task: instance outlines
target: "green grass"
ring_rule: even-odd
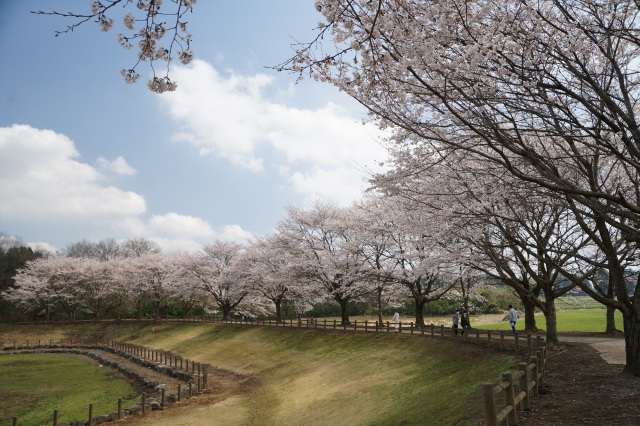
[[[406,335],[369,335],[308,330],[193,323],[159,323],[154,334],[148,324],[137,327],[128,324],[124,330],[114,323],[108,331],[112,336],[157,349],[167,349],[194,360],[207,363],[248,377],[248,386],[222,402],[193,410],[172,409],[154,417],[130,419],[127,424],[170,425],[208,424],[214,418],[218,424],[239,425],[251,424],[378,425],[455,425],[476,424],[482,412],[479,384],[484,381],[498,379],[501,372],[514,369],[520,359],[487,351],[474,345],[460,345],[454,342]],[[81,335],[83,324],[77,324],[71,332]],[[31,339],[36,337],[38,326],[31,326]],[[12,337],[10,329],[4,328],[0,333]],[[50,327],[46,333],[56,333]],[[215,391],[215,380],[211,382]]]
[[[558,332],[604,332],[606,327],[606,309],[596,309],[588,308],[583,310],[569,310],[557,312],[557,328]],[[484,324],[480,328],[495,330],[510,330],[509,324],[506,320],[495,324]],[[537,327],[542,330],[546,330],[545,318],[543,314],[539,313],[535,315]],[[615,315],[616,326],[619,330],[623,330],[622,316],[620,312],[616,310]],[[524,321],[523,314],[521,314],[516,326],[518,330],[524,329]]]
[[[0,424],[11,424],[12,416],[18,416],[20,425],[37,425],[52,424],[54,409],[58,409],[60,423],[88,419],[88,405],[92,402],[94,415],[104,414],[116,411],[118,398],[129,398],[137,393],[128,381],[112,378],[110,368],[101,368],[86,357],[72,354],[19,354],[0,356],[0,401]]]
[[[241,424],[328,424],[377,425],[422,424],[447,425],[463,424],[481,413],[479,382],[499,378],[499,373],[514,367],[516,361],[512,357],[487,353],[467,344],[464,350],[452,342],[398,335],[371,335],[221,325],[183,324],[162,324],[155,334],[148,334],[137,340],[142,344],[172,350],[193,358],[258,379],[261,389],[237,402],[236,412],[245,413]],[[226,407],[211,407],[210,417],[222,418]],[[179,419],[167,417],[167,424],[182,424]]]

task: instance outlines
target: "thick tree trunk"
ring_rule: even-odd
[[[519,297],[523,305],[524,311],[525,332],[534,332],[539,330],[536,325],[535,312],[536,307],[532,299],[528,293],[525,295],[519,294]]]
[[[626,356],[626,364],[624,370],[626,372],[640,377],[640,319],[633,309],[631,314],[623,319],[624,325],[625,346]]]
[[[276,317],[276,321],[277,323],[281,323],[282,321],[282,315],[281,304],[281,300],[277,299],[275,301],[274,299]]]
[[[626,306],[625,312],[623,312],[624,332],[625,341],[626,363],[624,371],[640,377],[640,274],[638,277],[638,281],[632,297],[629,297],[626,282],[624,275],[624,270],[619,264],[614,262],[618,259],[613,257],[609,267],[610,279],[609,284],[613,286],[617,300]]]
[[[605,333],[616,333],[617,331],[615,321],[615,308],[608,306],[606,308],[606,328]],[[614,287],[610,281],[609,282],[607,292],[607,298],[613,301],[614,297]]]
[[[617,332],[618,331],[616,327],[615,318],[615,313],[616,309],[612,307],[607,306],[606,309],[606,328],[605,332],[608,333],[612,334]]]
[[[415,313],[416,325],[417,326],[421,327],[425,325],[424,320],[424,316],[423,312],[426,301],[417,299],[414,298]]]
[[[523,301],[524,310],[525,316],[524,314],[525,330],[527,332],[534,332],[539,330],[536,324],[535,314],[535,310],[536,306],[527,299],[525,298]]]
[[[230,316],[231,309],[230,306],[224,305],[220,307],[222,308],[223,320],[229,320]]]
[[[557,319],[555,303],[555,298],[547,296],[545,300],[545,306],[546,336],[547,342],[558,343],[557,324]]]
[[[378,287],[377,290],[377,296],[378,316],[378,323],[381,324],[383,323],[382,312],[382,291],[383,291],[382,287]]]
[[[350,324],[350,322],[348,312],[348,303],[349,299],[345,299],[341,298],[337,295],[335,298],[340,307],[341,313],[341,323],[342,325],[346,325]]]

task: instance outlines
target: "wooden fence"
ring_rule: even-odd
[[[161,322],[207,322],[249,326],[263,326],[296,329],[305,329],[328,330],[351,332],[391,333],[448,339],[454,339],[460,342],[477,344],[496,349],[514,351],[518,354],[525,354],[532,356],[536,348],[546,344],[544,338],[540,335],[535,336],[530,333],[520,334],[511,332],[473,329],[467,328],[463,335],[460,327],[456,335],[454,328],[443,325],[430,324],[422,326],[417,325],[413,322],[399,322],[397,325],[388,321],[381,323],[377,321],[355,321],[345,324],[337,320],[317,319],[306,319],[281,321],[269,320],[242,319],[236,318],[224,319],[217,316],[204,316],[184,319],[165,319]]]
[[[155,371],[184,380],[184,383],[178,383],[175,393],[167,393],[167,388],[164,384],[157,386],[155,392],[143,392],[139,397],[132,399],[133,405],[123,408],[123,398],[118,398],[116,410],[109,414],[94,416],[93,404],[89,404],[87,419],[73,421],[91,426],[106,422],[121,420],[127,416],[140,413],[144,414],[149,410],[164,409],[168,403],[180,402],[184,399],[189,399],[193,396],[205,392],[208,387],[208,375],[209,365],[184,358],[169,351],[161,351],[114,340],[106,342],[91,340],[70,339],[57,341],[50,340],[43,345],[41,340],[35,341],[27,340],[25,345],[20,345],[14,340],[10,346],[5,346],[6,342],[0,341],[0,349],[5,354],[28,353],[49,353],[72,352],[97,357],[91,350],[100,350],[113,353],[128,360],[147,368],[154,367]],[[98,357],[107,366],[118,367],[120,364]],[[57,409],[53,411],[53,425],[58,426],[59,413]],[[17,417],[13,417],[11,423],[15,426],[19,424]],[[133,377],[138,380],[144,380],[144,377]]]
[[[531,397],[538,395],[541,386],[546,365],[546,346],[541,346],[536,351],[536,356],[529,356],[529,362],[519,363],[517,372],[503,372],[501,383],[485,382],[480,385],[482,393],[486,426],[499,426],[504,420],[508,426],[519,424],[517,412],[518,406],[522,411],[529,410]],[[496,395],[503,395],[502,402],[499,407]]]
[[[546,364],[547,348],[545,339],[541,336],[527,333],[522,337],[518,333],[475,329],[455,330],[448,326],[430,324],[419,327],[412,322],[398,323],[371,321],[354,321],[347,324],[334,320],[303,319],[284,321],[245,319],[234,318],[228,319],[212,316],[206,316],[183,319],[165,319],[158,322],[198,322],[219,323],[244,326],[262,326],[301,329],[332,330],[346,332],[379,333],[390,333],[448,339],[464,343],[483,345],[489,348],[511,351],[528,356],[529,363],[520,363],[518,372],[503,372],[501,383],[482,383],[480,387],[483,397],[486,425],[496,426],[505,421],[508,426],[517,425],[517,406],[522,410],[529,409],[529,398],[538,394]],[[197,392],[201,391],[201,377],[203,381],[203,390],[207,385],[207,369],[205,365],[178,356],[167,351],[159,351],[123,342],[111,341],[105,346],[111,350],[123,352],[139,358],[144,362],[156,363],[188,371],[195,375],[197,368]],[[0,349],[21,349],[16,342],[0,342]],[[87,341],[70,340],[69,345],[86,345]],[[503,394],[504,403],[497,404],[496,394]],[[188,387],[190,396],[193,383],[189,383]],[[182,391],[178,386],[178,402]],[[43,343],[39,339],[37,348]],[[98,341],[92,341],[98,347]],[[3,346],[7,343],[11,346]]]

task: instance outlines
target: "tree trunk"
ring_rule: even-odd
[[[535,313],[535,309],[536,307],[532,300],[528,296],[523,297],[521,296],[520,298],[523,305],[524,311],[525,332],[534,332],[539,331],[536,324]]]
[[[231,309],[231,307],[227,305],[222,305],[221,308],[222,308],[223,320],[229,320]]]
[[[524,310],[525,314],[524,317],[525,327],[525,331],[530,332],[538,331],[535,318],[535,306],[531,303],[524,303]]]
[[[640,319],[637,314],[635,309],[630,309],[631,313],[627,316],[624,317],[624,331],[625,341],[626,363],[624,370],[624,372],[632,374],[636,376],[640,376]]]
[[[378,287],[377,290],[377,296],[378,316],[378,323],[381,324],[383,323],[382,312],[382,291],[383,291],[382,287]]]
[[[607,306],[606,317],[606,328],[605,333],[616,333],[617,331],[615,321],[615,308]],[[607,292],[607,298],[613,301],[614,297],[614,286],[609,281]]]
[[[426,300],[413,298],[414,299],[416,326],[421,327],[425,326],[424,320],[424,316],[423,312],[425,304],[426,304]]]
[[[340,307],[341,313],[341,323],[342,325],[346,325],[350,324],[350,322],[348,312],[348,303],[349,299],[347,298],[343,298],[336,294],[335,296],[335,300],[336,300]]]
[[[282,321],[282,314],[281,303],[281,299],[278,299],[274,300],[274,301],[276,317],[276,321],[277,323],[281,323]]]
[[[555,304],[555,298],[545,295],[545,308],[546,334],[547,342],[554,343],[558,343],[557,326],[557,318]]]
[[[628,292],[623,268],[618,264],[611,262],[609,266],[610,278],[609,284],[614,286],[616,299],[627,307],[623,313],[626,360],[624,371],[640,377],[640,274],[638,277],[638,281],[632,297],[630,298]]]
[[[618,331],[616,327],[615,318],[615,313],[616,309],[612,307],[607,306],[606,309],[606,328],[605,332],[608,333],[612,334],[617,332]]]

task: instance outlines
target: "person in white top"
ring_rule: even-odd
[[[400,319],[399,313],[396,310],[392,318],[392,320],[394,324],[395,331],[398,331]]]
[[[509,305],[508,317],[513,333],[516,333],[516,328],[515,328],[517,320],[518,319],[516,310],[514,309],[512,305]]]

